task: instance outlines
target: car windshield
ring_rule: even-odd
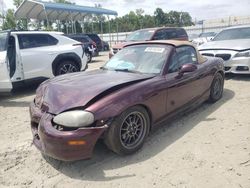
[[[126,41],[143,41],[150,40],[152,37],[155,31],[153,30],[140,30],[138,31],[132,32],[126,39]]]
[[[5,51],[7,46],[7,42],[8,34],[7,32],[1,32],[0,35],[0,51]]]
[[[216,33],[212,32],[208,32],[206,33],[201,33],[199,37],[212,37],[216,35]]]
[[[106,69],[116,71],[132,72],[136,73],[155,74],[159,74],[163,68],[170,51],[170,47],[166,45],[161,45],[155,44],[145,45],[147,44],[143,45],[137,45],[126,47],[118,52],[115,56],[114,56],[104,65],[103,69]]]
[[[245,27],[247,28],[241,28],[229,29],[221,31],[213,40],[214,41],[228,40],[243,39],[250,39],[250,27]]]

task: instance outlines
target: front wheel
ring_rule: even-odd
[[[138,106],[134,106],[125,111],[112,122],[106,134],[104,139],[105,143],[108,147],[110,149],[116,153],[122,155],[132,154],[141,148],[149,132],[150,125],[150,121],[149,116],[147,112],[144,107]]]
[[[60,75],[74,72],[79,72],[80,70],[80,68],[75,62],[67,60],[65,61],[64,61],[58,65],[55,72],[57,77],[57,75]]]
[[[215,102],[219,100],[222,96],[223,94],[224,84],[224,80],[223,76],[219,73],[217,73],[214,77],[213,81],[210,88],[210,94],[209,101],[214,103]]]

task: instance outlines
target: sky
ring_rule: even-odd
[[[118,16],[122,16],[136,9],[141,8],[145,11],[145,14],[150,14],[152,15],[157,7],[162,8],[166,12],[173,10],[189,12],[192,18],[197,20],[208,19],[216,19],[231,16],[250,16],[250,0],[238,0],[240,1],[234,0],[71,0],[71,2],[74,2],[79,5],[92,6],[96,4],[101,4],[103,8],[114,10],[118,12]],[[4,2],[7,8],[13,8],[13,4],[12,0],[0,0]]]

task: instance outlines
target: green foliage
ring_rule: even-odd
[[[14,16],[14,10],[12,9],[8,9],[6,15],[4,19],[4,22],[2,26],[2,30],[13,29],[17,28],[16,27],[16,22]]]
[[[16,8],[18,8],[24,0],[13,0],[13,3]]]
[[[114,19],[109,19],[102,15],[86,15],[85,18],[84,28],[84,32],[89,33],[91,32],[96,33],[108,33],[110,27],[110,32],[127,32],[136,30],[144,28],[159,27],[165,26],[178,27],[188,26],[193,25],[191,15],[187,12],[181,12],[175,11],[165,12],[160,8],[156,8],[153,15],[145,15],[143,9],[136,9],[135,11],[131,11],[127,14],[121,17],[117,17]],[[40,21],[35,24],[29,20],[23,19],[16,21],[14,15],[14,10],[9,9],[4,17],[3,15],[4,21],[2,29],[12,29],[16,28],[21,30],[28,29],[28,25],[33,27],[38,24],[39,28],[45,28],[48,30],[53,30],[52,25],[54,24],[50,21],[47,25],[47,21],[45,20],[41,22]],[[72,27],[71,23],[66,24],[66,21],[60,21],[62,32],[72,32]],[[81,22],[76,22],[76,32],[82,33]],[[53,2],[58,3],[74,4],[69,1],[65,0],[53,0]],[[23,0],[13,0],[14,7],[19,7]],[[100,8],[102,7],[101,4],[95,4],[95,7]],[[43,24],[43,27],[40,25]],[[68,27],[65,26],[68,25]]]
[[[58,3],[72,4],[74,3],[69,2],[71,1],[63,0],[53,0],[53,2]]]

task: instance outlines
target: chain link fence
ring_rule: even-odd
[[[189,36],[194,34],[197,35],[203,32],[213,32],[217,33],[221,31],[223,29],[227,27],[235,26],[240,25],[245,25],[250,24],[250,16],[230,16],[230,17],[218,19],[208,20],[204,20],[203,19],[202,24],[198,24],[194,26],[184,27],[187,32]],[[123,32],[121,33],[114,33],[102,34],[98,35],[102,38],[102,40],[109,42],[110,45],[116,44],[116,43],[124,41],[126,38],[131,32]]]

